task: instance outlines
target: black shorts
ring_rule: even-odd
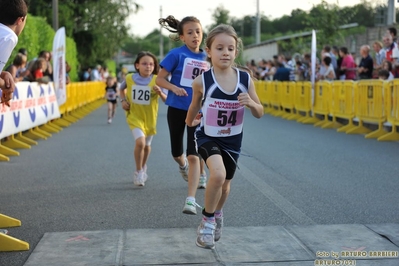
[[[209,157],[216,154],[221,155],[226,172],[226,178],[227,180],[231,180],[234,176],[237,167],[237,163],[239,155],[235,153],[225,151],[225,150],[221,149],[219,145],[216,142],[212,141],[208,141],[210,142],[206,142],[198,148],[198,152],[200,155],[204,160],[206,162]]]
[[[185,128],[187,128],[187,135],[186,133],[187,140],[187,144],[186,155],[193,155],[198,156],[194,136],[195,131],[197,127],[188,127],[185,122],[187,111],[185,110],[175,108],[169,106],[167,113],[167,119],[169,128],[171,148],[171,152],[173,157],[180,157],[183,153],[183,140]]]
[[[117,100],[108,100],[106,101],[113,104],[117,104]]]

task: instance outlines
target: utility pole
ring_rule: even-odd
[[[164,52],[163,48],[164,46],[164,42],[162,32],[162,26],[160,26],[160,41],[159,45],[160,55],[159,54],[160,60],[162,60],[164,56]],[[162,6],[160,6],[160,18],[162,18]]]
[[[259,44],[260,42],[260,15],[259,0],[257,0],[257,6],[256,23],[256,31],[255,38],[256,36],[255,40],[256,38],[256,44]]]
[[[396,15],[395,4],[395,0],[388,0],[387,17],[387,25],[392,25],[396,23]]]
[[[53,27],[54,31],[57,31],[59,27],[58,16],[58,0],[52,0],[52,4],[53,18]]]

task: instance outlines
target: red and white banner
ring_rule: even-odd
[[[10,102],[10,107],[0,104],[0,139],[12,135],[46,123],[49,121],[60,117],[59,107],[52,83],[46,84],[41,84],[34,82],[18,82],[13,94],[13,98]]]
[[[66,90],[66,62],[65,58],[66,48],[66,42],[65,29],[66,28],[62,27],[57,30],[53,42],[53,76],[54,86],[58,103],[59,107],[66,102],[67,95]]]

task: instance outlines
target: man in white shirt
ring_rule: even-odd
[[[24,28],[27,19],[28,7],[26,0],[0,0],[0,88],[2,91],[1,102],[7,103],[11,100],[15,85],[14,81],[10,73],[3,71],[4,67],[10,56],[18,41],[18,37]]]

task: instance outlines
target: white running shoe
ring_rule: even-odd
[[[144,174],[143,181],[146,182],[148,178],[147,171],[147,165],[144,165],[143,170]]]
[[[185,204],[183,209],[183,213],[192,215],[196,215],[197,213],[196,209],[197,207],[201,209],[202,209],[202,207],[194,201],[190,200],[191,199],[186,199]]]
[[[215,218],[216,222],[215,236],[214,237],[215,241],[219,241],[219,240],[221,237],[223,225],[223,216],[218,218],[218,217]]]
[[[146,185],[144,183],[144,171],[141,170],[140,172],[135,171],[133,179],[134,185],[138,186],[142,186]]]
[[[188,182],[188,176],[189,166],[187,158],[185,158],[185,164],[184,168],[179,167],[179,171],[185,181]]]
[[[199,247],[209,249],[214,249],[215,245],[215,241],[214,236],[216,224],[206,221],[202,220],[197,230],[197,236],[196,245]]]
[[[112,123],[112,119],[110,117],[108,120],[108,124],[111,124]]]
[[[207,178],[206,174],[201,174],[200,177],[198,187],[200,189],[205,189],[206,187],[207,182]]]

